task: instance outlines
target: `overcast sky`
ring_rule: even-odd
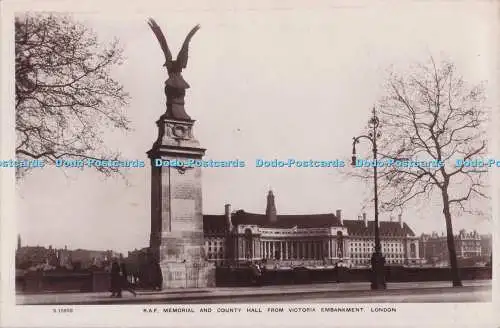
[[[74,18],[91,26],[103,42],[119,37],[124,48],[125,63],[113,73],[131,95],[131,102],[126,111],[134,129],[129,133],[107,132],[105,137],[110,147],[120,150],[126,160],[147,160],[146,153],[157,136],[156,121],[165,110],[164,81],[168,75],[162,66],[164,58],[158,43],[146,23],[146,18],[151,14],[163,29],[172,52],[176,55],[187,32],[198,22],[202,27],[191,42],[189,64],[183,75],[191,86],[186,95],[186,110],[195,121],[194,134],[206,149],[206,159],[223,160],[246,160],[247,168],[208,168],[203,170],[203,213],[208,214],[223,214],[225,203],[252,212],[264,213],[267,190],[273,189],[279,214],[330,213],[342,208],[344,219],[355,219],[362,211],[362,203],[372,187],[343,177],[338,169],[318,168],[263,169],[254,167],[255,158],[287,158],[350,161],[353,136],[363,133],[372,106],[383,94],[382,85],[386,78],[388,69],[403,70],[416,61],[426,61],[431,54],[437,60],[448,59],[454,62],[466,81],[473,84],[488,80],[487,92],[494,90],[494,20],[492,3],[414,2],[386,5],[329,6],[317,1],[313,6],[260,6],[228,5],[218,7],[205,4],[202,9],[180,9],[144,10],[137,14],[74,13]],[[74,248],[128,250],[148,246],[150,227],[150,168],[132,169],[127,173],[129,187],[119,178],[104,179],[93,171],[47,169],[35,170],[18,185],[18,229],[24,244]],[[438,198],[426,209],[405,209],[403,219],[418,233],[444,230],[444,222]],[[455,231],[461,228],[489,232],[488,218],[465,216],[455,219]],[[373,219],[373,207],[367,207],[368,218]]]

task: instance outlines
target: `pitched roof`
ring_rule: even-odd
[[[241,210],[236,212],[232,216],[232,221],[233,225],[250,224],[258,225],[262,227],[277,228],[291,228],[296,226],[299,228],[321,228],[335,226],[341,226],[340,220],[333,214],[315,214],[293,215],[277,215],[277,220],[274,222],[269,222],[265,214],[248,213]]]
[[[415,236],[415,235],[411,228],[404,222],[402,227],[399,222],[385,221],[379,221],[379,231],[381,236]],[[374,221],[367,221],[367,227],[363,220],[344,220],[343,223],[345,227],[347,227],[349,235],[365,235],[370,236],[374,235],[374,230],[375,228]]]
[[[222,232],[226,231],[227,227],[227,223],[226,220],[225,215],[203,215],[203,228],[204,232]]]
[[[277,222],[269,222],[267,216],[263,214],[250,213],[240,210],[232,214],[232,225],[257,225],[264,228],[291,228],[296,226],[299,228],[312,228],[347,227],[349,235],[374,236],[374,221],[367,221],[368,227],[366,227],[363,220],[343,220],[343,225],[335,214],[315,214],[293,215],[277,215]],[[405,222],[401,228],[400,222],[384,221],[379,221],[379,229],[381,236],[416,236],[413,231]],[[223,232],[227,230],[227,223],[225,215],[203,215],[203,226],[204,232]]]

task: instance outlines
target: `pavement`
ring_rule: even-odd
[[[138,291],[136,297],[124,290],[122,298],[111,298],[109,293],[105,292],[95,293],[54,293],[32,294],[16,294],[17,304],[28,305],[53,305],[130,304],[156,304],[163,303],[188,304],[227,303],[244,302],[253,303],[285,301],[292,303],[302,300],[309,302],[319,302],[337,299],[341,302],[350,298],[355,299],[359,302],[360,298],[370,302],[377,302],[376,298],[391,296],[397,298],[406,295],[433,295],[442,296],[446,294],[461,295],[469,295],[469,301],[491,301],[491,280],[476,280],[472,281],[463,281],[463,287],[451,287],[451,282],[422,282],[400,283],[388,283],[386,290],[371,291],[369,282],[335,283],[275,286],[198,288],[192,289],[188,288],[174,289],[162,291]],[[471,298],[472,294],[476,295]]]

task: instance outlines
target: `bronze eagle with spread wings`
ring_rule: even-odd
[[[180,73],[182,69],[186,68],[188,59],[188,52],[189,42],[196,32],[200,29],[200,25],[197,25],[193,28],[191,30],[186,37],[184,42],[179,52],[176,60],[173,60],[172,55],[168,47],[166,39],[159,26],[152,18],[148,18],[148,24],[158,40],[163,51],[165,56],[166,61],[163,66],[165,66],[170,76],[173,73]]]

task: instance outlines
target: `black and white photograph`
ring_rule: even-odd
[[[490,326],[498,322],[494,312],[495,290],[493,256],[498,228],[498,73],[498,2],[492,1],[372,1],[208,2],[184,4],[173,2],[104,3],[7,1],[2,3],[2,63],[1,160],[2,306],[5,326],[88,325],[93,324],[206,326],[254,325],[337,326],[346,320],[359,326],[384,325],[384,320],[439,325]]]

